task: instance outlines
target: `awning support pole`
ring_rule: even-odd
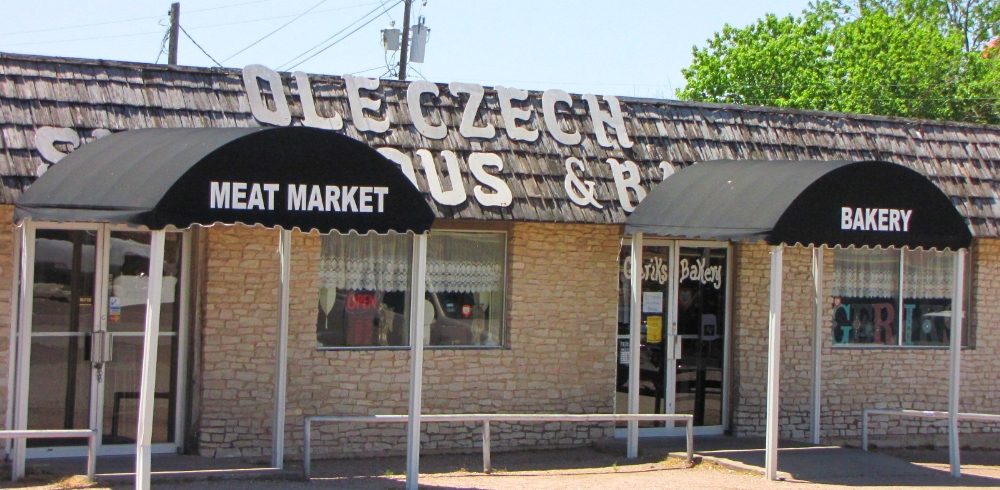
[[[17,355],[19,367],[14,388],[16,392],[15,401],[14,430],[27,430],[27,416],[29,389],[31,340],[33,308],[33,293],[35,250],[35,225],[29,220],[24,220],[22,233],[19,302],[18,339]],[[13,443],[14,453],[12,462],[11,477],[13,481],[25,476],[26,439],[21,438]]]
[[[965,250],[961,249],[955,254],[953,276],[954,280],[951,313],[950,358],[948,408],[949,413],[948,422],[950,471],[953,477],[957,478],[961,477],[960,446],[958,428],[958,414],[960,410],[960,387],[961,375],[960,368],[963,331],[964,293]]]
[[[779,424],[779,415],[780,389],[779,385],[781,356],[780,347],[780,333],[782,304],[781,299],[782,290],[783,246],[771,246],[771,272],[768,342],[768,357],[766,419],[765,464],[765,473],[767,478],[772,481],[777,479]]]
[[[427,241],[427,234],[414,234],[412,253],[410,315],[410,349],[411,355],[409,400],[407,434],[406,489],[411,490],[418,490],[421,423],[422,379],[422,371],[424,347],[424,323]]]
[[[14,405],[16,388],[18,336],[19,300],[11,300],[8,361],[8,389],[6,418],[4,428],[10,430],[14,425]],[[12,261],[12,294],[20,291],[20,286],[22,237],[23,226],[15,226],[14,231],[14,245]],[[12,452],[14,440],[8,438],[5,442],[5,450],[8,454]]]
[[[285,435],[285,415],[287,383],[287,348],[288,344],[290,280],[291,240],[291,231],[280,228],[279,237],[279,256],[280,265],[278,325],[278,342],[276,356],[275,390],[274,397],[275,404],[272,447],[272,467],[279,469],[283,468]]]
[[[165,239],[165,230],[151,231],[151,238],[143,350],[136,448],[136,465],[135,488],[139,490],[146,490],[150,489],[151,465],[151,448],[158,342]]]
[[[630,305],[629,358],[628,401],[628,414],[639,414],[640,349],[641,335],[641,305],[643,233],[634,233],[632,237],[631,250],[631,292]],[[637,420],[629,420],[627,424],[627,459],[638,458],[638,435],[639,429]]]
[[[814,337],[813,342],[814,354],[812,401],[811,435],[812,444],[820,445],[822,396],[822,359],[824,311],[823,280],[824,246],[812,248],[813,255],[812,268],[814,283],[814,300],[815,304],[814,321]]]

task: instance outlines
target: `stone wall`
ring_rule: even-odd
[[[948,349],[884,349],[834,348],[832,335],[823,334],[822,387],[823,395],[821,441],[825,444],[860,445],[860,412],[865,408],[947,410]],[[768,290],[770,281],[768,246],[742,243],[736,247],[736,285],[734,297],[733,392],[733,430],[736,435],[764,435],[767,347]],[[813,293],[810,250],[786,247],[784,270],[781,385],[781,438],[809,440],[810,432],[813,349]],[[992,373],[1000,372],[1000,325],[1000,240],[976,240],[972,252],[972,309],[970,322],[975,346],[962,352],[961,411],[968,412],[1000,413],[1000,383]],[[870,440],[874,445],[909,446],[946,443],[945,420],[938,421],[877,417],[871,426]],[[1000,447],[1000,424],[962,422],[962,445]],[[829,332],[832,327],[832,287],[828,281],[823,292],[826,302],[824,326]],[[831,250],[825,252],[824,277],[831,277],[833,269]]]
[[[508,236],[507,346],[501,349],[473,350],[438,349],[425,351],[423,413],[527,412],[612,413],[614,400],[618,233],[617,226],[514,223]],[[210,230],[208,242],[208,276],[204,339],[204,379],[200,453],[213,456],[269,456],[272,430],[277,290],[277,231],[239,227],[217,227]],[[409,352],[404,350],[317,351],[315,330],[321,236],[295,233],[293,238],[287,405],[286,448],[290,456],[301,452],[303,416],[334,414],[406,414],[408,395]],[[404,425],[320,424],[313,431],[314,450],[317,455],[346,456],[406,450]],[[613,435],[611,424],[494,424],[493,446],[505,449],[579,444]],[[459,450],[479,445],[481,429],[470,424],[424,424],[423,451]]]
[[[12,283],[16,262],[20,257],[14,257],[14,227],[12,223],[14,206],[10,205],[0,205],[0,260],[0,401],[0,423],[5,423],[8,404],[9,358],[11,335],[11,303],[16,296],[12,292]]]

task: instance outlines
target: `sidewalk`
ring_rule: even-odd
[[[681,458],[669,458],[670,453],[684,454],[683,438],[641,439],[639,459],[625,459],[625,441],[615,440],[583,448],[543,451],[493,452],[494,474],[483,475],[481,454],[427,455],[421,458],[421,488],[518,490],[600,488],[631,490],[651,488],[741,488],[828,489],[865,487],[894,488],[965,488],[1000,487],[1000,452],[963,451],[963,477],[958,481],[948,474],[947,450],[905,450],[866,453],[856,449],[811,446],[783,441],[779,456],[780,474],[786,481],[768,482],[762,475],[764,456],[762,438],[696,437],[695,453],[702,456],[702,464],[688,469]],[[313,460],[313,482],[301,481],[301,463],[289,464],[285,470],[268,469],[235,459],[213,459],[188,456],[154,456],[154,488],[185,489],[204,488],[209,480],[213,490],[343,489],[376,490],[404,488],[405,457],[326,460]],[[132,487],[132,457],[109,457],[98,460],[98,488],[126,489]],[[83,467],[82,460],[29,460],[29,469],[40,474],[30,478],[30,486],[59,479],[55,475],[78,474]]]

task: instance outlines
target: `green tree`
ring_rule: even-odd
[[[822,0],[810,5],[800,17],[767,15],[745,29],[727,25],[702,48],[695,47],[693,64],[683,71],[688,85],[676,93],[682,99],[937,119],[1000,123],[996,100],[1000,93],[1000,53],[981,50],[996,30],[995,9],[985,8],[1000,0],[855,0],[851,2]]]

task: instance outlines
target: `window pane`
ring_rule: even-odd
[[[833,337],[836,344],[861,344],[898,345],[899,266],[900,252],[895,250],[849,249],[834,249],[833,293],[834,305]]]
[[[903,345],[948,345],[950,341],[950,331],[952,300],[954,281],[953,275],[954,253],[950,252],[924,251],[904,251],[903,306],[904,310]]]
[[[428,241],[427,291],[425,309],[425,345],[486,346],[500,346],[503,340],[505,269],[505,234],[496,232],[432,232]]]
[[[404,234],[390,233],[386,235],[348,235],[332,234],[324,237],[320,263],[317,326],[317,341],[320,348],[335,347],[406,346],[409,340],[409,323],[406,318],[411,254],[411,238]]]

